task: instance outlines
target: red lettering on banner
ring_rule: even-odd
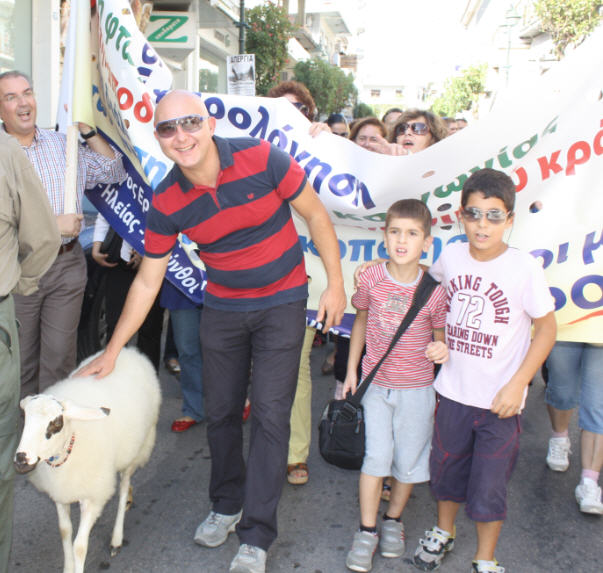
[[[551,170],[555,174],[562,172],[563,168],[557,161],[561,152],[560,150],[553,152],[549,160],[547,157],[541,157],[537,159],[541,169],[542,179],[545,180],[549,178]]]

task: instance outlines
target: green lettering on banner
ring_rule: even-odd
[[[151,21],[165,20],[166,22],[153,32],[147,38],[149,42],[160,42],[181,43],[185,43],[189,40],[187,35],[181,36],[177,38],[171,37],[173,33],[184,25],[188,21],[188,17],[184,16],[151,15],[150,20]]]

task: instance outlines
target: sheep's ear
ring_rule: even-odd
[[[87,421],[100,420],[108,416],[110,412],[110,408],[101,407],[99,408],[81,407],[69,400],[63,400],[61,403],[65,416],[70,419]]]
[[[35,397],[31,395],[29,395],[25,397],[20,401],[20,405],[21,409],[25,410],[25,408],[30,401]]]

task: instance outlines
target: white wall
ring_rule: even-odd
[[[32,0],[32,79],[36,93],[37,107],[37,124],[41,127],[54,127],[56,120],[60,83],[60,0]]]

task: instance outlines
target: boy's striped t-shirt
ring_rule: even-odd
[[[368,310],[368,317],[366,337],[366,354],[363,359],[362,368],[363,379],[370,372],[386,351],[398,327],[411,305],[414,294],[424,271],[420,271],[415,281],[410,284],[399,283],[388,272],[385,263],[368,268],[360,277],[357,291],[352,297],[352,303],[357,309]],[[372,383],[388,388],[399,389],[404,388],[408,389],[426,387],[433,383],[433,364],[425,356],[426,347],[432,340],[432,329],[444,328],[446,315],[445,291],[441,286],[437,286],[428,301],[399,340],[377,372]]]

